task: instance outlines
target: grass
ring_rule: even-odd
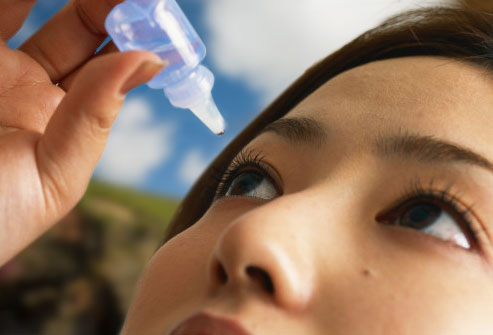
[[[169,222],[177,208],[179,203],[179,199],[139,191],[131,188],[112,184],[95,179],[92,179],[84,196],[80,203],[81,208],[87,208],[87,204],[93,199],[98,198],[106,199],[116,203],[154,221],[165,222]]]

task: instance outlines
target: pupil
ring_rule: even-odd
[[[439,216],[441,212],[441,208],[433,204],[425,203],[419,203],[412,206],[408,211],[404,213],[403,219],[401,224],[407,226],[419,229],[425,228],[434,222],[435,219]]]
[[[239,176],[235,181],[232,186],[231,194],[236,195],[241,195],[247,193],[251,191],[261,182],[262,178],[262,176],[256,173],[251,172],[249,173],[245,173]]]

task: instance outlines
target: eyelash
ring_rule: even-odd
[[[250,150],[245,151],[241,151],[233,160],[226,170],[218,169],[214,171],[214,178],[218,183],[217,189],[214,197],[214,201],[225,195],[227,190],[234,178],[247,169],[250,168],[254,170],[262,172],[268,179],[269,177],[266,171],[266,165],[264,162],[264,157],[262,151]]]
[[[433,185],[434,181],[433,177],[426,186],[419,177],[415,177],[404,190],[401,195],[393,204],[376,216],[377,221],[382,217],[389,216],[389,213],[398,212],[400,208],[404,208],[408,205],[419,201],[428,200],[433,202],[444,210],[448,210],[467,233],[474,245],[478,245],[478,240],[479,232],[474,228],[472,210],[475,204],[467,205],[463,205],[458,192],[452,192],[454,184],[449,184],[446,188],[437,190]],[[232,182],[236,177],[250,168],[262,173],[266,178],[270,178],[264,160],[264,156],[261,151],[251,150],[242,151],[234,158],[229,166],[225,169],[218,169],[214,171],[214,177],[218,185],[215,192],[214,201],[224,196]]]
[[[434,203],[442,209],[448,211],[458,222],[466,232],[469,238],[474,245],[478,245],[478,237],[479,233],[477,229],[474,229],[472,209],[475,204],[466,205],[462,203],[461,198],[458,192],[452,192],[455,183],[451,183],[443,189],[436,189],[433,185],[435,181],[433,177],[426,186],[420,178],[416,177],[409,184],[402,194],[394,203],[375,217],[378,222],[381,217],[389,216],[389,213],[395,212],[399,212],[399,209],[420,202],[424,200],[428,200]]]

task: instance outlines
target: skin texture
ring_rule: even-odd
[[[116,53],[93,57],[94,51],[105,37],[103,25],[105,15],[117,1],[103,0],[72,0],[44,26],[17,50],[8,49],[6,42],[17,31],[28,14],[35,1],[0,0],[0,112],[0,265],[12,257],[68,213],[83,195],[95,166],[104,149],[111,126],[119,111],[125,95],[128,90],[152,78],[165,64],[154,54],[147,52]]]
[[[439,57],[409,57],[374,62],[343,73],[329,81],[294,108],[285,117],[309,117],[328,130],[325,140],[305,143],[290,141],[272,131],[264,133],[247,145],[246,150],[261,151],[267,171],[282,194],[269,200],[246,196],[224,197],[216,201],[197,223],[165,244],[152,258],[142,278],[124,328],[124,334],[167,334],[179,323],[200,311],[239,321],[248,331],[258,334],[491,334],[493,327],[491,312],[493,308],[493,220],[493,172],[465,162],[439,162],[402,155],[381,158],[373,148],[374,138],[402,134],[430,136],[471,149],[492,161],[493,77],[474,66]],[[453,184],[449,190],[463,207],[474,205],[468,217],[478,236],[469,249],[464,249],[452,241],[413,229],[384,224],[375,218],[400,206],[396,202],[417,180],[425,187],[432,183],[433,190],[441,191]],[[448,225],[456,227],[469,236],[460,221],[451,214]],[[227,274],[227,281],[217,273],[220,267]],[[267,275],[272,283],[273,290],[264,282]],[[439,205],[448,213],[454,213],[447,205]],[[250,265],[258,271],[246,271]]]

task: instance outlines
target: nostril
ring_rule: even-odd
[[[228,276],[224,268],[220,262],[217,262],[216,265],[216,273],[220,283],[223,284],[225,284],[228,280]]]
[[[274,293],[274,286],[272,281],[268,273],[262,269],[258,267],[254,266],[248,266],[246,270],[247,274],[254,280],[260,283],[266,291],[270,293]]]

